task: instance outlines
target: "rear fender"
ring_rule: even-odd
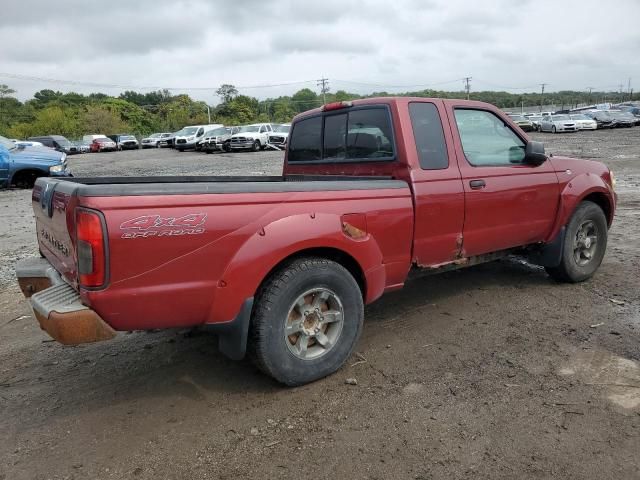
[[[321,248],[336,249],[349,255],[358,263],[364,275],[365,283],[365,301],[369,303],[382,295],[386,282],[386,278],[382,253],[374,237],[369,234],[357,240],[347,236],[343,232],[340,214],[300,214],[279,219],[263,227],[243,244],[229,263],[216,287],[213,305],[207,323],[228,322],[236,316],[245,300],[255,295],[260,285],[269,273],[285,259],[305,250]]]
[[[562,227],[568,223],[573,213],[579,204],[587,197],[593,194],[597,194],[606,200],[608,207],[608,211],[604,210],[609,225],[611,224],[615,205],[613,198],[614,194],[610,188],[600,176],[590,173],[583,173],[575,177],[569,182],[566,185],[560,196],[560,203],[557,218],[553,229],[545,241],[549,242],[556,238]]]

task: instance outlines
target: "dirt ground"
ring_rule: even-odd
[[[67,347],[52,342],[38,327],[15,283],[13,265],[17,259],[37,252],[28,191],[0,191],[0,480],[137,478],[155,479],[325,478],[410,479],[504,478],[627,479],[640,477],[640,128],[558,135],[532,134],[547,143],[547,151],[603,160],[617,173],[620,201],[605,261],[593,280],[577,285],[556,285],[542,270],[512,259],[419,280],[367,307],[364,334],[349,364],[331,377],[300,388],[285,389],[257,372],[249,362],[231,362],[218,353],[214,336],[195,331],[135,332],[101,344]],[[77,175],[213,174],[274,174],[281,169],[281,152],[212,155],[153,150],[71,157],[70,162]],[[357,378],[357,385],[346,385],[345,378]]]

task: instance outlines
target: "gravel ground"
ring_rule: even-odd
[[[541,270],[511,259],[419,280],[367,307],[364,334],[350,363],[335,375],[302,388],[284,389],[257,372],[249,362],[231,362],[218,353],[213,336],[193,330],[122,334],[111,342],[73,347],[58,346],[40,331],[12,276],[16,259],[37,253],[29,191],[0,191],[0,480],[128,478],[154,479],[314,478],[567,478],[640,478],[640,305],[640,128],[558,135],[532,134],[547,143],[547,151],[603,160],[618,174],[620,202],[604,264],[592,280],[580,285],[556,285]],[[155,150],[74,156],[69,160],[76,175],[278,174],[282,153],[208,154]],[[345,378],[357,378],[357,385],[346,385]]]

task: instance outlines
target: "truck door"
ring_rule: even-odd
[[[433,266],[454,261],[460,254],[464,216],[464,191],[459,168],[456,160],[454,143],[451,131],[446,120],[447,116],[442,103],[415,101],[408,104],[411,128],[406,135],[408,141],[407,156],[410,165],[415,165],[411,172],[412,181],[414,192],[415,218],[413,260],[420,266]],[[445,119],[445,129],[441,119]]]
[[[472,256],[535,243],[543,240],[551,230],[556,217],[559,199],[558,180],[550,161],[537,166],[529,165],[524,162],[526,137],[514,129],[493,110],[464,106],[458,107],[449,102],[448,109],[452,129],[459,135],[460,142],[455,142],[465,195],[465,209],[463,235],[463,256]]]

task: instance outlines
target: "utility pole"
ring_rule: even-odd
[[[207,104],[206,106],[208,115],[208,123],[211,124],[211,117],[210,108]]]
[[[463,80],[465,87],[466,97],[468,101],[470,98],[470,80],[473,78],[469,76],[470,77],[464,77]]]
[[[540,112],[542,111],[544,95],[545,86],[549,84],[546,83],[541,83],[541,93],[540,108]]]
[[[588,105],[591,105],[591,98],[593,87],[587,87],[588,91]]]
[[[630,96],[631,94],[631,77],[629,77],[628,80],[627,88],[627,92]],[[628,99],[631,100],[631,98]]]
[[[329,82],[327,78],[322,78],[317,81],[317,86],[321,86],[321,91],[323,98],[323,104],[326,104],[326,95],[329,91]]]
[[[620,98],[620,102],[622,102],[624,101],[623,90],[624,84],[619,84],[619,90]]]

